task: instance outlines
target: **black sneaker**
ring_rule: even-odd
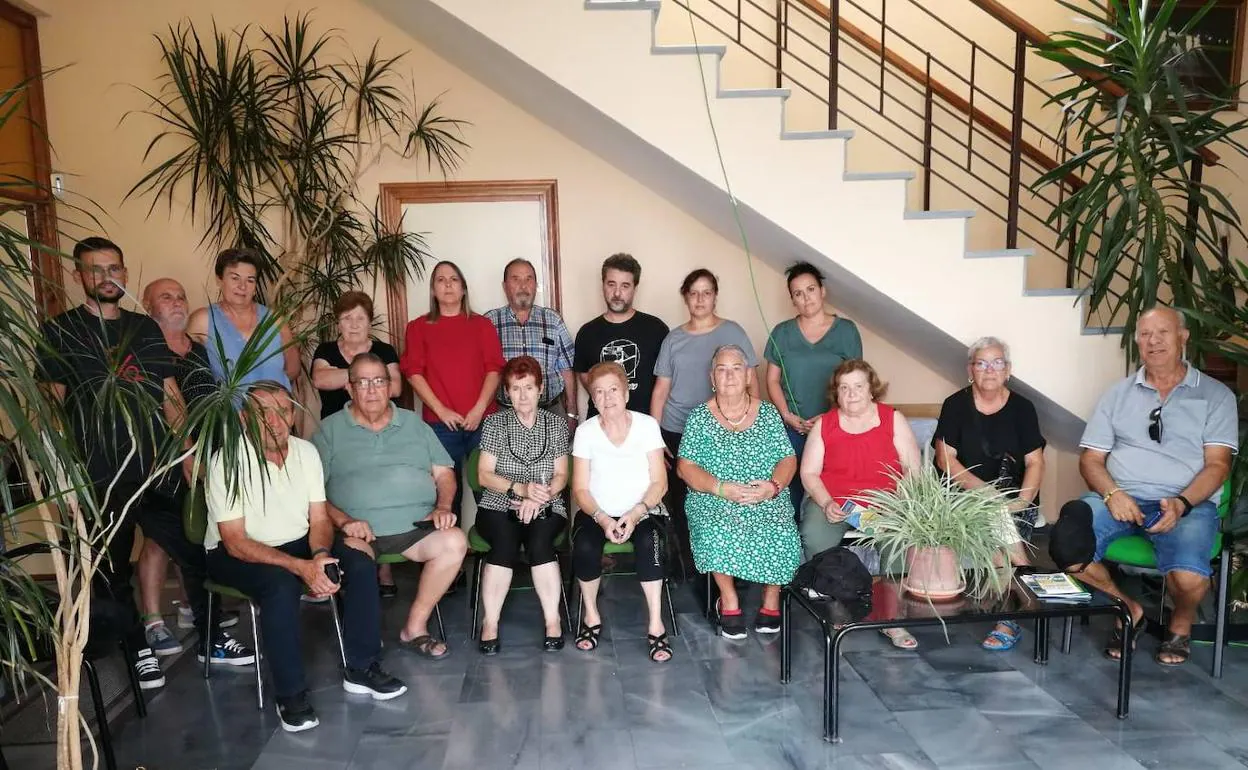
[[[347,693],[369,695],[375,700],[383,701],[398,697],[407,691],[406,685],[400,680],[390,675],[382,670],[379,663],[374,663],[367,669],[359,669],[347,668],[344,675],[343,688]]]
[[[745,639],[747,636],[746,627],[743,613],[737,612],[731,615],[725,615],[721,614],[719,617],[720,633],[724,638],[735,640]]]
[[[277,709],[283,730],[290,732],[299,732],[314,728],[319,725],[319,721],[307,698],[306,691],[291,697],[277,699]]]
[[[754,629],[756,633],[765,634],[772,634],[779,633],[781,629],[781,619],[779,615],[769,615],[759,612],[756,616],[754,624]]]
[[[139,682],[140,688],[144,690],[156,689],[164,686],[166,681],[159,664],[150,648],[145,648],[138,651],[134,665]]]
[[[216,665],[245,666],[255,663],[255,652],[227,634],[223,633],[212,645],[209,664]],[[200,647],[201,652],[197,655],[199,662],[204,662],[204,656]]]

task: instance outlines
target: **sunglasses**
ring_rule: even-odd
[[[1162,411],[1162,407],[1159,406],[1149,413],[1149,419],[1148,434],[1151,440],[1160,443],[1162,439],[1163,432]]]

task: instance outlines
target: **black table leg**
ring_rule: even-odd
[[[835,630],[831,635],[825,634],[825,662],[824,725],[824,740],[833,743],[840,743],[839,732],[839,642],[842,634],[841,630]]]
[[[1040,629],[1039,639],[1041,656],[1040,663],[1043,665],[1047,665],[1049,657],[1049,618],[1045,617],[1040,620]]]
[[[1036,616],[1033,631],[1033,662],[1037,664],[1042,664],[1042,657],[1041,642],[1043,626],[1043,619]]]
[[[1071,650],[1072,638],[1073,634],[1074,616],[1068,616],[1064,618],[1063,629],[1062,647],[1061,650],[1063,654],[1069,654]],[[1087,617],[1085,614],[1083,617]]]
[[[791,676],[791,594],[788,588],[781,588],[781,623],[780,656],[780,683],[785,684],[789,683]]]
[[[1117,715],[1119,719],[1124,719],[1128,716],[1130,691],[1130,673],[1133,650],[1133,637],[1134,633],[1133,622],[1130,611],[1124,608],[1122,612],[1123,631],[1120,651],[1118,691],[1118,710]]]

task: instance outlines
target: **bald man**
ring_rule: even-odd
[[[1174,608],[1167,634],[1153,657],[1162,666],[1179,666],[1190,657],[1191,628],[1198,607],[1209,587],[1211,551],[1219,526],[1217,507],[1239,441],[1235,399],[1230,389],[1183,360],[1189,334],[1182,316],[1171,308],[1156,308],[1141,315],[1135,336],[1143,366],[1134,374],[1113,386],[1100,400],[1081,438],[1080,471],[1091,492],[1062,508],[1078,507],[1072,520],[1091,511],[1096,547],[1089,564],[1061,565],[1087,583],[1126,602],[1138,624],[1145,612],[1138,602],[1122,593],[1101,562],[1110,543],[1126,534],[1144,534],[1154,546],[1158,571],[1163,572]],[[1118,659],[1122,631],[1118,629],[1104,651],[1109,658]]]
[[[144,308],[161,329],[167,345],[174,355],[176,370],[175,378],[188,408],[193,407],[197,399],[212,391],[214,383],[208,364],[206,348],[192,340],[187,333],[190,312],[186,292],[179,282],[171,278],[160,278],[149,283],[143,291],[142,300]]]

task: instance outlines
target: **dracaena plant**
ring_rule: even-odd
[[[1235,111],[1237,87],[1206,89],[1183,75],[1194,67],[1207,68],[1208,56],[1198,45],[1192,45],[1198,24],[1215,3],[1211,1],[1181,24],[1175,23],[1180,0],[1108,0],[1107,5],[1061,3],[1072,11],[1081,28],[1055,33],[1049,42],[1037,46],[1038,55],[1063,66],[1067,74],[1057,79],[1065,86],[1051,98],[1061,109],[1061,142],[1075,150],[1073,156],[1037,180],[1036,189],[1075,175],[1085,184],[1064,197],[1047,218],[1065,243],[1072,243],[1077,266],[1092,276],[1086,291],[1091,312],[1104,309],[1123,326],[1123,344],[1131,361],[1137,357],[1133,337],[1139,315],[1162,300],[1188,306],[1199,291],[1192,263],[1213,260],[1219,249],[1219,227],[1242,234],[1240,219],[1226,194],[1194,173],[1196,163],[1208,164],[1218,153],[1248,154],[1238,135],[1248,121]]]
[[[324,336],[332,324],[331,308],[338,295],[368,279],[381,283],[421,277],[427,252],[420,235],[387,228],[375,205],[376,191],[359,190],[359,179],[386,157],[424,162],[424,169],[446,176],[458,168],[468,147],[461,134],[467,122],[444,115],[439,97],[421,105],[411,96],[416,86],[402,75],[403,55],[385,56],[375,42],[365,57],[355,55],[337,33],[315,33],[309,15],[286,18],[275,32],[254,27],[205,33],[185,21],[156,36],[164,72],[157,87],[140,89],[152,102],[143,113],[158,125],[143,158],[151,167],[134,185],[127,196],[150,199],[149,215],[160,203],[188,202],[193,221],[203,229],[203,241],[214,248],[250,247],[260,254],[260,287],[270,303],[287,300],[292,329],[305,340]]]

